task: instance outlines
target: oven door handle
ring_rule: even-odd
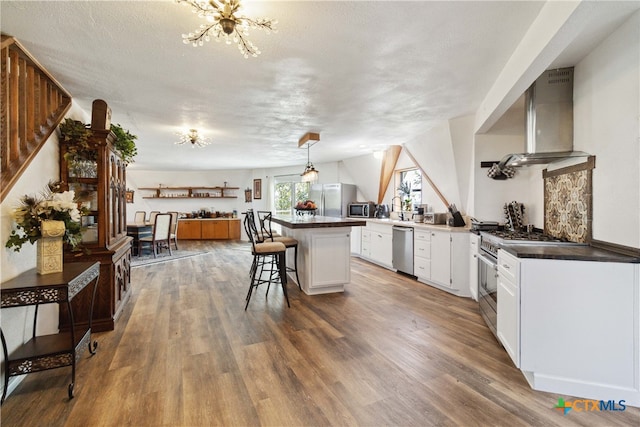
[[[493,269],[496,271],[498,270],[497,261],[495,261],[482,254],[478,254],[478,259],[482,262],[488,265]]]

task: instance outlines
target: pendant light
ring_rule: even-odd
[[[319,133],[314,133],[308,132],[299,140],[298,147],[300,148],[306,145],[307,149],[307,163],[304,171],[301,175],[301,181],[304,182],[314,183],[318,181],[319,173],[315,168],[310,160],[310,147],[319,141]]]

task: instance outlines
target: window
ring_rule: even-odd
[[[274,189],[274,199],[275,215],[294,215],[294,208],[298,201],[304,201],[308,199],[309,193],[310,183],[299,181],[300,177],[296,175],[292,176],[288,176],[276,177],[276,181]]]
[[[422,203],[422,193],[421,189],[422,185],[422,176],[419,170],[417,168],[413,169],[398,171],[396,175],[396,179],[398,184],[396,187],[396,195],[400,197],[401,199],[402,210],[416,210]]]

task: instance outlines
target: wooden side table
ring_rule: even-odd
[[[76,365],[86,345],[92,355],[96,353],[97,341],[91,342],[91,320],[101,263],[81,262],[79,263],[65,263],[63,272],[41,275],[37,274],[36,269],[31,269],[8,281],[1,284],[0,289],[1,308],[28,306],[35,306],[32,338],[9,355],[5,337],[0,329],[5,364],[4,387],[1,402],[5,400],[9,377],[68,366],[72,367],[72,378],[68,388],[69,399],[73,399]],[[36,328],[39,305],[51,303],[66,304],[69,314],[71,326],[68,331],[36,337]],[[74,324],[74,315],[71,306],[72,299],[93,281],[88,327],[77,329]]]

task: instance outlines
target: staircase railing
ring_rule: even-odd
[[[24,48],[14,37],[1,35],[1,79],[0,166],[0,203],[4,199],[20,176],[61,121],[71,105],[71,96]]]

